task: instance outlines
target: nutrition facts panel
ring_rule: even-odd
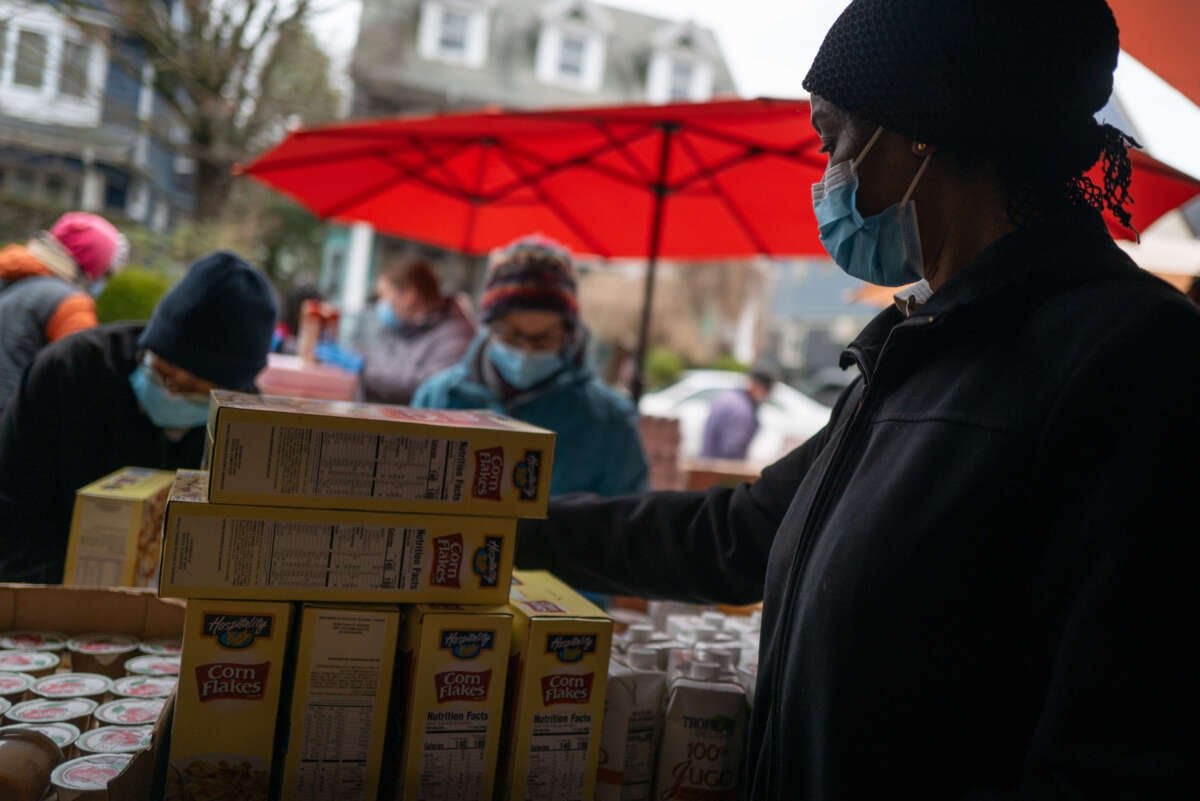
[[[358,705],[310,704],[305,714],[303,752],[297,782],[297,791],[311,791],[311,797],[349,799],[363,797],[373,715],[372,708]]]
[[[317,431],[313,433],[311,460],[311,493],[326,496],[363,496],[377,498],[455,502],[462,500],[469,443],[461,441],[341,432]]]
[[[533,724],[525,795],[526,801],[581,801],[584,792],[591,728],[587,716],[575,715],[570,722],[542,721]]]
[[[425,801],[470,801],[481,797],[482,784],[486,768],[486,740],[488,723],[486,714],[481,721],[427,721],[424,734],[420,777],[419,798]]]
[[[624,780],[622,792],[622,801],[650,801],[652,794],[652,783],[655,767],[655,753],[657,736],[655,714],[648,710],[637,710],[632,715],[629,722],[624,759]]]
[[[356,524],[335,525],[303,521],[271,521],[248,519],[224,519],[207,516],[180,514],[175,524],[179,544],[166,567],[172,581],[182,586],[245,586],[356,589],[418,589],[431,556],[428,529]],[[206,544],[192,545],[195,539]]]

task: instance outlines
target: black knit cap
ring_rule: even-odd
[[[1096,126],[1091,118],[1111,96],[1119,46],[1116,22],[1105,0],[854,0],[829,30],[802,86],[865,121],[930,144],[977,153],[995,152],[997,148],[1038,147],[1037,142]]]
[[[276,306],[272,289],[262,273],[232,252],[217,251],[194,262],[182,280],[160,300],[147,326],[139,337],[138,344],[173,365],[221,387],[240,390],[253,390],[255,377],[266,364],[276,318]]]

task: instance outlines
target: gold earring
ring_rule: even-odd
[[[914,148],[917,154],[924,154],[928,149],[928,144],[923,142],[914,143]]]

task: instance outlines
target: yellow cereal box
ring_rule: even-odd
[[[378,795],[399,621],[399,608],[384,606],[341,606],[305,604],[300,614],[299,634],[286,740],[286,751],[280,797],[284,801],[375,801]]]
[[[553,462],[555,434],[492,412],[423,410],[406,407],[253,395],[216,390],[211,396],[208,426],[211,440],[209,500],[223,503],[515,517],[544,517]]]
[[[159,566],[159,546],[165,504],[174,476],[173,472],[133,467],[125,467],[79,489],[76,494],[65,568],[64,585],[126,586],[153,587],[155,583]]]
[[[184,623],[183,650],[170,744],[166,799],[235,798],[245,801],[266,801],[269,791],[281,690],[288,677],[286,661],[293,609],[292,604],[268,602],[189,600]]]
[[[612,633],[612,619],[548,572],[515,570],[509,606],[514,615],[512,648],[515,664],[508,701],[507,733],[502,742],[509,752],[501,757],[499,789],[505,798],[523,801],[573,801],[593,798],[598,761]]]
[[[167,508],[159,594],[163,597],[206,597],[365,603],[438,602],[503,604],[507,601],[515,544],[516,520],[510,519],[231,505],[206,501],[208,474],[197,471],[179,471]]]
[[[469,607],[418,605],[405,607],[398,664],[398,679],[393,706],[393,738],[397,745],[387,749],[398,761],[387,769],[394,775],[385,798],[407,801],[485,801],[492,798],[502,725],[512,623],[511,613],[504,607]]]

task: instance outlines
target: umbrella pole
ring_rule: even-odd
[[[652,188],[655,198],[650,238],[642,308],[636,350],[634,375],[631,384],[631,395],[636,408],[645,388],[644,367],[648,344],[658,258],[660,249],[665,199],[669,190],[667,185],[671,140],[678,127],[677,123],[661,123],[662,141],[657,181]]]

